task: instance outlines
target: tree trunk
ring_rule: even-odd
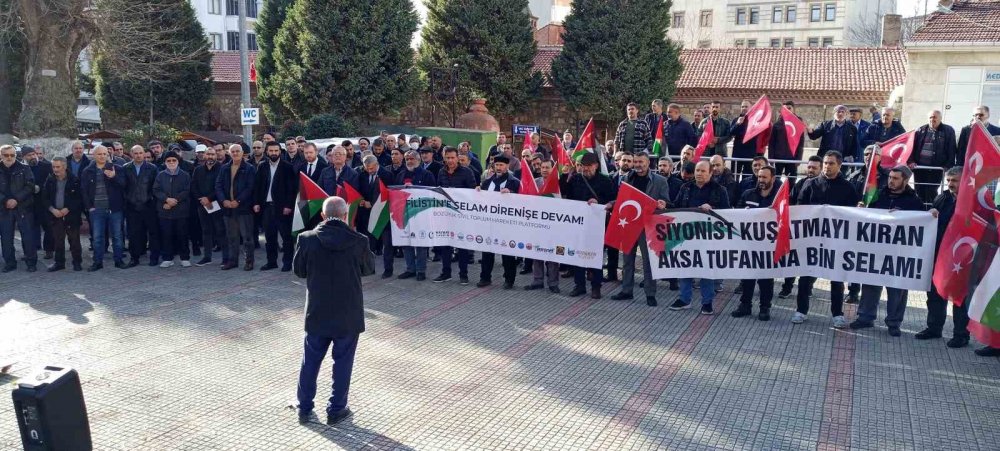
[[[84,0],[18,0],[26,37],[27,59],[25,78],[25,90],[22,100],[22,109],[18,121],[18,128],[23,136],[58,136],[71,137],[76,134],[76,106],[79,95],[75,81],[76,64],[82,50],[88,45],[97,28],[85,8],[90,1]]]
[[[0,72],[0,135],[7,134],[11,134],[13,130],[11,106],[12,99],[10,98],[11,88],[11,82],[8,69],[9,67],[8,55],[10,51],[9,45],[4,42],[0,42],[0,68],[4,68]]]

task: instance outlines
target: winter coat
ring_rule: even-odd
[[[81,215],[83,211],[83,202],[80,183],[79,179],[72,176],[67,169],[67,179],[64,191],[64,203],[63,207],[69,210],[68,214],[62,218],[65,223],[69,225],[79,226],[82,222]],[[51,222],[57,219],[47,210],[55,205],[56,196],[58,181],[54,175],[50,175],[44,183],[42,191],[43,206],[47,214],[46,218]]]
[[[33,212],[32,206],[34,199],[35,187],[35,183],[32,172],[27,165],[15,161],[11,168],[0,167],[0,212],[9,212],[5,205],[10,198],[16,200],[17,204],[15,211],[22,214]]]
[[[104,169],[98,169],[95,161],[81,172],[80,180],[83,197],[84,207],[88,211],[94,207],[97,177],[103,177],[109,202],[109,209],[113,212],[118,212],[123,211],[125,204],[126,179],[123,168],[109,162],[105,164]],[[103,170],[113,167],[116,173],[115,177],[109,179],[103,172]]]
[[[231,171],[232,163],[224,164],[221,168],[215,185],[216,197],[223,209],[224,215],[228,216],[236,214],[252,214],[253,193],[255,173],[255,169],[247,161],[243,161],[239,166],[235,175],[235,187]],[[225,200],[235,200],[239,202],[238,208],[226,208],[222,205]],[[232,193],[230,188],[235,188]]]
[[[824,174],[808,180],[804,183],[795,205],[816,205],[857,206],[860,199],[860,195],[852,184],[840,173],[836,178],[832,179],[825,178]]]
[[[164,219],[185,219],[189,217],[191,210],[190,206],[191,198],[190,192],[192,179],[189,173],[186,172],[178,167],[175,174],[171,174],[166,170],[160,172],[155,179],[153,187],[153,195],[156,201],[156,206],[159,218]],[[178,203],[169,209],[165,209],[165,202],[167,198],[174,198]]]
[[[932,158],[931,166],[941,167],[946,170],[956,165],[956,160],[957,148],[955,131],[951,126],[944,124],[940,124],[934,136],[934,154]],[[930,127],[927,123],[917,129],[914,138],[914,143],[913,150],[907,162],[912,163],[919,164],[920,155],[925,137]]]
[[[126,181],[126,191],[125,193],[128,209],[135,211],[140,211],[147,208],[151,209],[155,208],[155,202],[152,191],[153,184],[160,170],[152,164],[147,162],[140,163],[139,175],[135,173],[135,162],[129,162],[123,168],[124,174]]]

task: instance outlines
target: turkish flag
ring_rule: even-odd
[[[564,166],[571,166],[572,164],[562,142],[560,138],[556,137],[553,141],[552,152],[554,154],[553,157],[555,159],[557,168],[560,168]]]
[[[531,134],[532,133],[527,133],[525,136],[523,144],[522,152],[526,149],[531,151],[533,154],[535,151],[535,146],[532,141]]]
[[[968,213],[975,211],[982,211],[981,208],[988,210],[992,209],[989,203],[989,193],[981,193],[980,190],[988,185],[993,181],[1000,177],[1000,147],[996,144],[982,125],[977,121],[971,132],[962,174],[959,192],[956,202],[955,213],[952,222],[959,217],[961,211],[966,213],[965,218],[968,223]]]
[[[746,131],[743,140],[744,144],[766,130],[770,130],[771,124],[772,112],[769,100],[766,95],[762,95],[758,101],[749,109],[744,120],[747,121]]]
[[[696,163],[700,161],[705,151],[715,137],[714,125],[711,116],[705,119],[707,123],[703,132],[695,148],[693,161]]]
[[[932,281],[938,292],[942,297],[949,300],[958,306],[962,305],[968,293],[969,283],[973,259],[980,242],[986,230],[986,223],[982,218],[967,211],[963,212],[956,208],[955,213],[942,239],[936,259]]]
[[[626,183],[621,183],[618,194],[610,220],[606,229],[605,244],[628,254],[632,253],[632,249],[644,227],[647,216],[653,214],[657,206],[657,202],[648,195]]]
[[[881,161],[879,165],[883,168],[891,169],[900,165],[906,165],[913,151],[916,129],[907,133],[898,136],[886,142],[879,144]]]
[[[772,130],[770,126],[757,136],[756,151],[757,155],[764,155],[768,147],[771,136]]]
[[[561,190],[559,182],[559,173],[554,167],[550,172],[549,176],[544,179],[543,185],[540,189],[538,194],[544,196],[551,196],[557,198],[561,198]]]
[[[256,83],[257,79],[257,73],[256,69],[255,60],[251,60],[250,62],[249,73],[249,81],[253,83]]]
[[[792,185],[787,178],[784,178],[781,186],[772,203],[771,208],[775,210],[777,217],[777,232],[775,240],[774,262],[777,263],[781,258],[789,253],[791,248],[790,241],[791,233],[790,218],[789,185]]]
[[[521,157],[521,171],[522,179],[518,193],[526,195],[539,195],[538,187],[532,175],[530,163],[527,158]]]
[[[798,147],[805,132],[806,128],[805,124],[793,113],[786,107],[783,105],[780,112],[786,129],[786,136],[789,146],[789,148],[793,156],[796,156]]]

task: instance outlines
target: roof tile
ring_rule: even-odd
[[[933,13],[927,20],[922,27],[917,30],[909,40],[916,42],[971,42],[996,41],[1000,46],[1000,0],[967,0],[955,2],[951,7],[952,13]]]

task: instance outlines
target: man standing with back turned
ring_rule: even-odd
[[[305,327],[304,352],[297,392],[299,421],[304,423],[309,421],[312,412],[318,374],[325,354],[332,343],[333,373],[332,393],[327,404],[327,424],[334,424],[350,416],[352,411],[346,406],[355,352],[359,336],[365,329],[361,277],[374,274],[374,255],[369,249],[367,238],[347,225],[348,205],[341,197],[330,197],[324,201],[321,215],[324,221],[314,229],[299,234],[293,263],[295,276],[306,279],[307,297],[305,312]]]

